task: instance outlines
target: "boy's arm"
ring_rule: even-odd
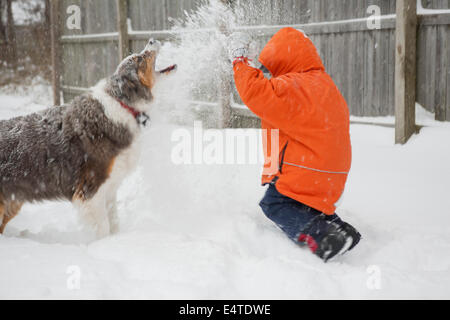
[[[247,64],[246,61],[237,61],[234,65],[234,79],[237,90],[244,104],[254,113],[264,121],[275,127],[279,128],[284,125],[286,125],[286,121],[292,118],[292,114],[289,114],[288,109],[289,107],[286,101],[282,101],[277,95],[275,91],[275,86],[284,84],[278,83],[279,79],[273,79],[269,80],[265,78],[262,71],[252,67]]]

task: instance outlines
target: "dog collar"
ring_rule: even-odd
[[[141,112],[130,106],[129,106],[121,101],[119,100],[117,100],[121,106],[133,115],[139,125],[141,125],[145,127],[150,118],[145,112]]]

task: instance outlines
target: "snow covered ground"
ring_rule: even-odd
[[[68,203],[28,204],[8,226],[4,236],[0,236],[0,299],[32,298],[109,299],[115,298],[186,299],[224,299],[383,298],[450,298],[450,124],[433,122],[430,114],[420,111],[420,119],[428,125],[405,146],[394,145],[394,129],[367,125],[352,125],[353,164],[344,199],[338,213],[360,230],[364,238],[354,251],[326,265],[308,251],[292,244],[262,213],[257,204],[265,191],[259,184],[260,165],[174,165],[171,161],[171,134],[176,127],[157,121],[146,131],[142,139],[143,147],[139,168],[124,182],[120,192],[120,233],[89,243],[80,227],[76,213]],[[0,120],[38,110],[50,100],[48,87],[35,85],[30,92],[23,90],[18,94],[0,89]]]

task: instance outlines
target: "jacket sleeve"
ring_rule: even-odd
[[[286,124],[287,120],[292,119],[292,112],[290,104],[283,100],[279,97],[280,91],[285,91],[280,86],[286,85],[279,82],[283,79],[275,78],[270,79],[265,78],[261,70],[254,68],[243,62],[235,63],[234,70],[234,79],[237,90],[243,102],[250,110],[264,121],[275,127],[279,128]]]

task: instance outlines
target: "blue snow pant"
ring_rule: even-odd
[[[295,200],[285,196],[278,192],[276,188],[273,184],[270,184],[263,198],[259,204],[266,216],[271,220],[292,240],[298,243],[300,235],[305,231],[305,228],[309,230],[314,229],[316,234],[319,235],[318,232],[322,231],[326,233],[326,224],[319,222],[323,219],[317,219],[323,213]],[[340,220],[336,214],[324,218],[327,220]]]

